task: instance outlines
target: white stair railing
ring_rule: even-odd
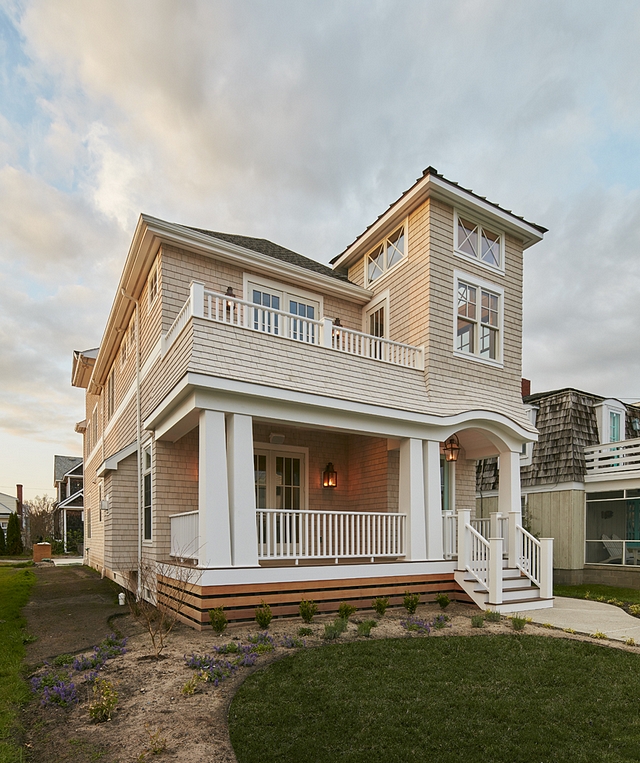
[[[553,598],[553,538],[538,539],[518,524],[515,528],[516,542],[516,556],[515,561],[516,567],[540,589],[540,598]]]
[[[406,514],[374,512],[341,512],[257,509],[256,516],[258,559],[263,560],[292,559],[329,559],[352,558],[400,557],[405,555]]]

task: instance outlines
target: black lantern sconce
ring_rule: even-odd
[[[443,449],[445,460],[449,462],[453,462],[457,461],[460,450],[461,449],[457,435],[453,434],[445,441]]]
[[[322,474],[322,480],[323,488],[333,488],[337,487],[337,473],[335,470],[332,462],[329,462],[326,467]]]

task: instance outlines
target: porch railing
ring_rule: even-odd
[[[170,555],[175,558],[194,560],[198,558],[199,532],[199,511],[192,511],[190,512],[170,515],[171,531],[171,548]]]
[[[470,525],[487,541],[492,537],[502,538],[503,543],[503,555],[508,556],[509,549],[508,516],[504,516],[499,513],[492,513],[490,517],[478,518],[470,520]],[[443,554],[445,559],[453,559],[457,554],[458,542],[457,538],[458,528],[457,515],[452,511],[444,511],[443,516]],[[492,521],[494,525],[492,532]]]
[[[260,509],[256,513],[258,553],[259,560],[335,559],[348,558],[400,557],[405,555],[406,515],[397,513],[360,512],[292,511]]]
[[[518,524],[516,527],[516,567],[537,586],[541,585],[541,566],[542,542]]]
[[[356,330],[334,325],[332,320],[325,317],[318,319],[297,316],[285,311],[267,307],[206,289],[202,283],[192,282],[190,296],[163,339],[163,349],[165,353],[175,341],[191,316],[256,331],[307,344],[329,348],[343,353],[405,367],[419,369],[424,369],[424,354],[422,348],[367,334]]]
[[[589,446],[584,448],[587,478],[599,475],[610,476],[614,473],[634,471],[640,471],[640,438],[617,442],[607,443],[595,446]]]

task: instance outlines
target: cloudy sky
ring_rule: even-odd
[[[81,454],[81,442],[72,425],[83,417],[82,392],[69,387],[72,351],[98,345],[139,212],[193,225],[267,238],[327,263],[431,164],[447,176],[551,230],[526,256],[524,372],[537,391],[570,385],[609,396],[640,400],[639,314],[640,299],[640,2],[577,0],[77,0],[0,0],[0,492],[12,492],[16,482],[25,483],[27,498],[51,490],[53,453]]]

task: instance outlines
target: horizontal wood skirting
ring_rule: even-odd
[[[263,601],[270,604],[274,617],[299,616],[299,604],[302,599],[311,599],[317,603],[319,613],[337,612],[340,603],[346,601],[359,609],[370,610],[375,597],[389,596],[391,607],[402,607],[404,595],[407,591],[420,594],[422,603],[434,600],[437,593],[447,593],[452,600],[472,604],[471,598],[456,584],[453,573],[428,575],[412,575],[344,580],[292,582],[288,583],[261,583],[227,586],[205,586],[189,585],[184,593],[174,579],[158,577],[158,602],[178,611],[178,616],[181,621],[199,630],[210,627],[208,610],[222,606],[229,622],[253,622],[255,615],[255,608]]]

